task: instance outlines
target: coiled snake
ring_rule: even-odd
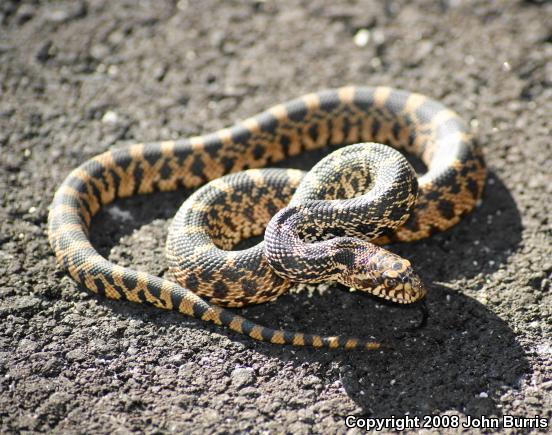
[[[92,157],[70,173],[54,196],[49,215],[48,236],[58,262],[77,281],[93,292],[110,298],[150,304],[224,326],[258,340],[279,344],[378,349],[380,343],[348,337],[328,337],[271,329],[256,324],[224,308],[271,300],[288,290],[293,281],[317,282],[329,278],[399,303],[411,303],[425,296],[425,289],[407,261],[369,242],[414,241],[451,227],[472,209],[482,194],[486,172],[482,154],[463,121],[452,111],[425,96],[385,87],[346,87],[306,95],[215,133],[183,140],[133,145]],[[166,250],[176,282],[115,265],[101,256],[90,243],[88,234],[91,219],[102,207],[118,198],[180,188],[201,188],[188,198],[172,223]],[[259,169],[304,151],[372,141],[385,144],[417,156],[427,167],[427,172],[416,179],[401,154],[384,145],[362,144],[342,148],[323,159],[306,175],[299,170]],[[269,221],[264,244],[240,251],[230,251],[241,239],[262,234]]]

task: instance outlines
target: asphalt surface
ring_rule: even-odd
[[[318,1],[67,1],[45,2],[3,0],[0,9],[0,433],[36,432],[71,433],[181,432],[186,433],[348,433],[344,417],[458,416],[460,420],[483,416],[552,417],[551,325],[552,247],[552,148],[551,144],[552,80],[552,3],[540,1],[348,1],[343,3]],[[55,190],[72,168],[111,146],[207,133],[304,93],[347,84],[392,86],[420,92],[443,102],[469,121],[484,149],[490,172],[482,204],[452,230],[415,244],[393,246],[394,250],[410,259],[428,286],[428,326],[410,331],[419,319],[419,311],[400,308],[338,289],[284,295],[276,302],[239,311],[263,324],[315,332],[353,334],[397,342],[395,351],[367,353],[311,350],[266,345],[202,322],[149,307],[101,299],[76,286],[56,265],[46,238],[47,210]],[[116,263],[163,276],[168,268],[162,252],[169,222],[187,193],[180,192],[118,202],[96,217],[91,231],[97,249]],[[306,156],[287,163],[294,167],[308,167],[317,156]]]

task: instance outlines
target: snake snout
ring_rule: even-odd
[[[426,293],[426,289],[420,277],[413,269],[407,260],[402,260],[409,264],[404,266],[399,272],[396,266],[384,271],[382,275],[383,297],[395,302],[407,304],[415,302],[423,298]]]
[[[355,265],[343,279],[343,283],[350,286],[356,290],[363,291],[397,303],[406,304],[416,302],[425,296],[426,290],[422,280],[412,267],[409,261],[376,246],[373,250],[361,250],[356,256]]]

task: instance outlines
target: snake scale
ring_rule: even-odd
[[[50,209],[48,235],[58,263],[78,282],[93,292],[112,299],[146,303],[220,325],[260,341],[301,346],[378,349],[378,342],[348,337],[314,335],[262,327],[224,308],[272,300],[290,288],[292,281],[314,282],[330,278],[402,304],[423,298],[425,289],[407,261],[377,246],[392,241],[415,241],[452,227],[475,206],[482,194],[486,173],[482,152],[463,121],[452,111],[426,96],[386,87],[345,87],[305,95],[214,133],[181,140],[132,145],[94,156],[72,171],[57,190]],[[103,207],[116,199],[160,191],[171,191],[180,188],[197,189],[185,202],[172,223],[166,248],[175,282],[116,265],[101,256],[89,241],[90,220]],[[314,149],[336,150],[316,165],[308,174],[298,170],[264,168],[269,165]],[[400,153],[389,147],[365,142],[383,143],[420,158],[428,170],[407,184],[409,165],[400,159]],[[231,251],[241,239],[264,234],[266,225],[265,243],[240,251]]]

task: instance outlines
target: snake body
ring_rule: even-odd
[[[343,148],[322,159],[305,177],[293,196],[288,206],[277,213],[267,226],[265,237],[266,244],[265,251],[268,263],[276,273],[294,282],[316,282],[336,280],[353,289],[365,291],[398,303],[411,303],[423,298],[426,292],[421,280],[413,270],[409,261],[369,242],[385,234],[390,234],[406,222],[416,201],[418,188],[415,172],[401,153],[385,145],[360,143]]]
[[[362,227],[380,244],[391,240],[413,241],[450,228],[472,209],[482,194],[486,171],[481,151],[458,115],[437,102],[421,95],[384,87],[368,88],[347,87],[310,94],[277,106],[233,126],[208,135],[173,141],[133,145],[94,156],[71,172],[56,192],[50,209],[48,235],[58,262],[77,281],[93,292],[109,298],[150,304],[224,326],[258,340],[279,344],[308,345],[317,347],[378,348],[380,343],[347,337],[327,337],[266,328],[202,299],[201,295],[220,305],[236,306],[273,299],[289,287],[290,281],[284,274],[298,275],[291,266],[297,259],[290,255],[317,235],[301,224],[310,213],[302,204],[314,189],[303,189],[301,181],[310,178],[299,171],[262,169],[222,176],[252,168],[261,168],[307,150],[323,148],[333,149],[343,145],[371,141],[387,144],[418,157],[427,167],[427,172],[418,178],[418,195],[412,211],[393,216],[386,213],[399,198],[400,188],[381,202],[380,213],[394,230]],[[195,262],[191,272],[175,273],[179,283],[116,265],[102,257],[90,243],[88,234],[91,219],[102,207],[118,198],[183,188],[194,189],[201,187],[187,202],[188,212],[195,214],[194,223],[206,218],[210,228],[188,225],[190,215],[176,215],[171,234],[180,233],[189,239],[207,236],[187,257]],[[386,277],[380,269],[375,271],[382,279],[375,293],[399,302],[409,302],[423,296],[423,290],[397,285],[397,271],[403,275],[409,264],[404,260],[385,264]],[[239,257],[230,251],[221,263],[214,251],[231,249],[241,239],[261,233],[268,221],[266,254]],[[182,261],[181,248],[187,242],[177,242],[170,236],[167,248],[172,268]],[[352,265],[359,257],[349,255],[356,246],[346,247],[330,257],[341,264]],[[321,243],[333,243],[327,237],[344,236],[322,219]],[[346,224],[356,220],[344,213],[339,221]],[[337,198],[353,198],[348,192],[333,192]],[[292,204],[270,221],[272,216],[290,200]],[[249,189],[235,189],[234,185],[250,185]],[[318,189],[327,200],[331,192]],[[365,188],[372,191],[375,184],[368,183]]]
[[[254,169],[224,176],[197,190],[180,208],[169,230],[167,253],[172,273],[180,284],[219,305],[236,306],[269,301],[288,290],[294,282],[314,283],[335,280],[351,287],[403,303],[413,302],[423,297],[425,291],[418,276],[413,272],[409,262],[371,243],[365,243],[385,234],[390,234],[406,221],[416,200],[418,186],[414,171],[401,153],[385,145],[361,143],[344,147],[328,155],[308,172],[287,169]],[[232,250],[242,239],[262,235],[265,228],[264,242],[242,251]],[[396,286],[389,285],[396,280]]]

